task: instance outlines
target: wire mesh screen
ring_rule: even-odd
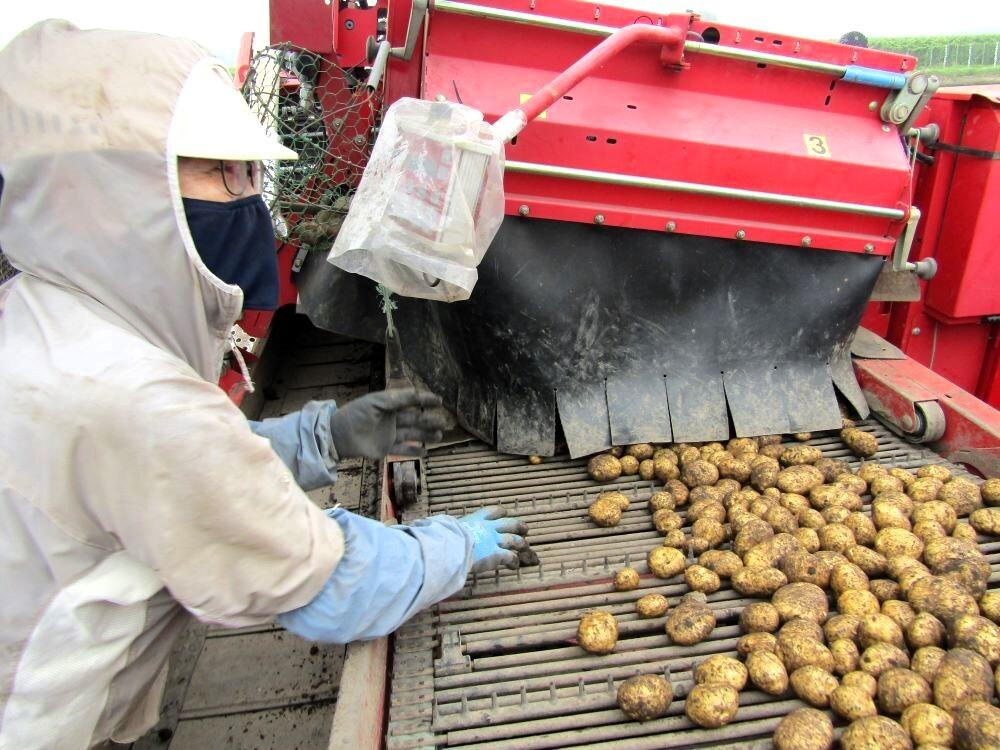
[[[300,157],[297,161],[276,161],[265,164],[262,194],[271,209],[277,233],[285,242],[309,249],[329,248],[339,229],[361,177],[376,136],[382,105],[381,88],[368,84],[366,68],[345,69],[316,54],[290,44],[283,44],[264,48],[252,59],[243,87],[244,96],[264,125]]]

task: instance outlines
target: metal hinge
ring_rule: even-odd
[[[266,339],[250,335],[238,324],[234,324],[231,330],[231,339],[236,346],[246,352],[253,355],[257,355],[259,350],[263,348],[263,344]]]

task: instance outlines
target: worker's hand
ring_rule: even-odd
[[[516,569],[519,565],[518,550],[527,546],[524,537],[527,531],[526,525],[518,518],[505,518],[506,511],[496,505],[479,510],[469,515],[459,518],[459,522],[469,531],[474,540],[472,573],[481,573],[491,571],[501,567]]]
[[[330,418],[331,437],[339,458],[360,457],[380,459],[391,453],[398,455],[421,455],[423,443],[440,441],[446,418],[441,412],[429,412],[423,410],[441,406],[441,399],[433,393],[407,388],[369,393],[337,409]]]

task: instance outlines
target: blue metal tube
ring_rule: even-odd
[[[867,85],[896,90],[902,89],[906,83],[906,75],[862,66],[847,65],[842,80]]]

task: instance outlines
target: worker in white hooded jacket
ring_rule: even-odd
[[[460,590],[468,573],[515,565],[525,528],[493,508],[459,519],[443,516],[392,528],[341,510],[320,511],[302,491],[334,480],[337,460],[350,456],[382,457],[405,443],[437,440],[436,396],[411,390],[370,394],[341,407],[324,401],[277,420],[249,423],[216,385],[233,326],[248,301],[259,307],[277,302],[272,225],[260,196],[256,160],[295,158],[256,122],[223,68],[193,42],[139,33],[79,30],[64,21],[45,21],[25,31],[0,52],[0,248],[20,273],[0,287],[0,577],[4,589],[0,627],[0,749],[77,748],[137,738],[156,722],[171,644],[191,617],[231,627],[276,621],[303,637],[338,643],[390,633],[414,613]]]

